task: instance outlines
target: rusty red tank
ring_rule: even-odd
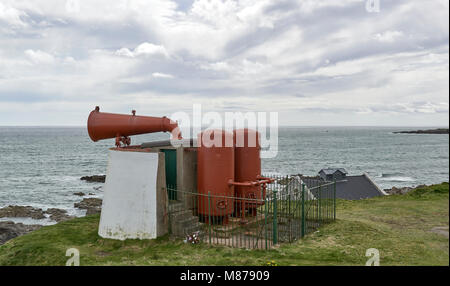
[[[198,205],[199,214],[202,220],[214,224],[227,223],[229,215],[233,213],[233,208],[234,186],[230,183],[234,181],[235,171],[235,157],[233,143],[233,133],[222,130],[206,130],[198,134],[197,173],[197,186],[199,194]]]
[[[261,174],[260,143],[260,133],[252,129],[240,129],[234,130],[235,154],[235,182],[242,183],[257,182],[260,178]],[[235,209],[236,215],[240,216],[244,215],[243,211],[248,210],[249,214],[255,215],[257,207],[262,204],[260,200],[264,198],[265,194],[265,190],[264,185],[235,185],[235,191],[236,197],[243,198],[243,200],[237,201],[235,203]]]

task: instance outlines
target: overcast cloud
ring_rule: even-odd
[[[193,103],[201,103],[204,111],[277,111],[282,125],[409,125],[424,126],[449,125],[449,0],[380,0],[380,13],[368,13],[365,0],[307,0],[289,1],[243,0],[239,1],[201,0],[160,1],[136,0],[121,1],[63,0],[0,0],[0,125],[84,125],[89,112],[97,105],[104,111],[129,113],[132,108],[139,114],[159,116],[181,111],[191,112]]]

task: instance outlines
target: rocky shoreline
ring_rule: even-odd
[[[38,220],[47,218],[57,223],[75,218],[75,217],[68,214],[66,210],[55,208],[49,208],[46,210],[29,206],[24,206],[10,205],[0,209],[0,218],[29,218]],[[0,221],[0,245],[13,238],[23,235],[40,228],[43,226],[38,224],[28,225],[21,223],[16,223],[12,221]],[[101,212],[102,199],[98,198],[83,198],[80,202],[74,203],[74,207],[79,209],[86,210],[86,215],[96,214]],[[93,176],[86,176],[79,179],[89,182],[105,182],[105,175],[95,175]],[[81,192],[77,192],[72,195],[82,197],[86,195],[85,193]],[[98,191],[102,187],[95,187],[94,189]],[[94,193],[90,193],[87,195],[95,195]]]
[[[389,195],[402,195],[406,194],[411,191],[415,189],[420,188],[426,187],[426,185],[419,185],[415,187],[400,187],[402,188],[393,187],[389,189],[383,189],[385,190],[383,191]]]
[[[26,234],[30,232],[38,229],[42,227],[42,225],[25,225],[21,223],[15,223],[11,221],[0,221],[0,245],[4,244],[5,242],[18,236],[20,236]]]
[[[31,206],[20,206],[10,205],[0,209],[0,218],[6,217],[11,218],[22,218],[43,219],[48,218],[56,222],[59,222],[70,219],[75,217],[68,215],[66,210],[59,209],[55,208],[50,208],[44,211],[39,208],[35,208]]]
[[[45,211],[39,208],[35,208],[31,206],[22,206],[10,205],[0,209],[0,218],[22,218],[43,219],[47,218],[57,223],[75,218],[75,216],[68,215],[66,210],[55,208],[50,208]],[[0,245],[11,239],[38,229],[44,225],[35,224],[33,225],[27,225],[20,223],[15,223],[12,221],[0,221]],[[84,198],[78,203],[74,203],[75,208],[87,210],[85,215],[97,214],[101,212],[102,199],[98,198]]]

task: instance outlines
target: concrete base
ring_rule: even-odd
[[[185,192],[179,192],[178,197],[178,201],[183,202],[185,209],[190,209],[194,208],[197,202],[197,198],[190,193],[197,193],[197,150],[194,148],[187,148],[181,147],[177,149],[177,185],[178,189]]]
[[[152,239],[163,235],[168,232],[168,203],[167,192],[165,188],[165,179],[164,154],[162,153],[148,151],[136,151],[124,149],[110,149],[109,154],[108,163],[101,216],[98,234],[102,237],[121,240],[130,239]]]

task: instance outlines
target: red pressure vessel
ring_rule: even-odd
[[[198,211],[204,220],[212,224],[217,223],[226,223],[229,215],[233,213],[234,201],[233,203],[234,191],[234,186],[229,183],[234,181],[235,173],[235,157],[233,143],[233,133],[222,130],[206,130],[198,134],[197,169],[197,185],[199,194],[198,205]]]
[[[235,154],[235,181],[241,183],[257,181],[259,176],[261,176],[260,141],[260,133],[252,129],[240,129],[234,130]],[[264,190],[261,185],[245,186],[236,185],[235,188],[236,197],[251,199],[256,199],[260,200],[265,197]],[[263,203],[260,201],[244,200],[236,201],[235,204],[236,215],[242,216],[244,209],[248,210],[250,214],[256,215],[256,208]]]

